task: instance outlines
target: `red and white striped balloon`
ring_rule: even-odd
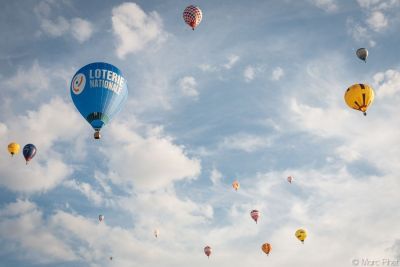
[[[208,258],[210,256],[212,252],[212,248],[210,246],[206,246],[204,249],[204,252]]]
[[[260,215],[260,212],[257,210],[252,210],[250,213],[251,216],[253,220],[257,223],[258,219]]]
[[[187,7],[186,7],[183,13],[183,18],[186,24],[187,24],[194,30],[200,23],[202,19],[202,12],[199,7],[198,7],[191,5]]]

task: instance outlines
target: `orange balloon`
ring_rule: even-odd
[[[268,256],[271,250],[271,245],[268,243],[264,243],[261,248],[263,252],[267,254]]]
[[[238,181],[236,179],[232,184],[233,188],[237,191],[240,187],[240,185]]]

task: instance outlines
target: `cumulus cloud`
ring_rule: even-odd
[[[179,85],[183,95],[191,97],[196,97],[200,94],[199,93],[197,90],[197,83],[194,77],[190,76],[186,76],[179,80]]]
[[[88,200],[94,204],[94,205],[99,206],[104,203],[104,195],[99,192],[93,189],[93,188],[90,183],[81,182],[74,180],[69,180],[64,182],[64,186],[78,191],[82,193]]]
[[[85,41],[89,40],[93,33],[93,27],[92,23],[86,20],[79,18],[73,18],[71,21],[71,33],[73,37],[81,43],[85,42]]]
[[[210,175],[210,179],[214,185],[219,184],[222,178],[222,173],[215,168],[213,168]]]
[[[267,138],[248,134],[237,134],[231,136],[225,137],[220,145],[220,147],[226,149],[239,150],[244,151],[250,153],[269,146],[271,145],[271,141]]]
[[[153,130],[148,132],[146,136],[142,136],[137,133],[127,125],[123,124],[113,123],[110,127],[110,132],[111,136],[109,140],[118,140],[118,143],[113,142],[110,147],[101,150],[107,158],[109,170],[108,176],[112,183],[133,185],[139,190],[154,190],[171,185],[173,182],[185,179],[192,179],[198,176],[200,172],[200,161],[196,159],[192,159],[187,156],[183,147],[174,144],[171,138]],[[113,152],[116,145],[122,148],[118,153]]]
[[[74,38],[80,43],[87,41],[92,36],[94,27],[90,21],[80,18],[76,18],[68,19],[63,16],[59,16],[55,18],[52,18],[52,13],[54,13],[54,9],[59,3],[52,1],[41,1],[34,7],[34,11],[39,20],[40,26],[41,31],[47,35],[55,38],[63,36],[70,34]]]
[[[337,0],[312,0],[311,2],[316,6],[319,8],[320,8],[327,12],[332,12],[337,11],[338,7],[336,1]]]
[[[46,191],[55,187],[63,180],[71,174],[72,168],[65,164],[60,153],[52,148],[56,142],[75,141],[78,143],[82,135],[83,127],[81,120],[75,112],[71,112],[71,106],[58,98],[54,98],[48,103],[41,106],[38,110],[32,111],[28,111],[26,115],[20,116],[18,119],[19,123],[15,125],[15,121],[11,119],[3,123],[8,126],[1,145],[6,146],[7,140],[13,140],[19,143],[23,146],[28,143],[33,143],[37,147],[38,151],[35,157],[29,165],[25,166],[24,162],[20,155],[10,158],[5,155],[0,155],[0,185],[1,185],[13,191],[17,191],[29,193]],[[64,156],[67,156],[67,150],[64,150]],[[70,114],[66,118],[65,114]]]
[[[245,69],[243,74],[246,81],[247,82],[249,82],[253,80],[255,76],[255,69],[251,66],[247,66]]]
[[[226,69],[230,69],[237,63],[240,58],[238,55],[230,55],[228,58],[228,62],[222,65]]]
[[[377,97],[381,98],[388,97],[392,97],[396,95],[400,90],[400,72],[396,70],[390,69],[388,71],[376,73],[373,77],[374,79],[374,83],[378,86],[377,91]]]
[[[377,32],[381,31],[387,27],[388,25],[388,20],[382,12],[378,11],[374,11],[369,17],[366,22],[368,22],[367,23],[371,29]]]
[[[368,43],[370,47],[375,47],[376,43],[373,39],[367,27],[355,22],[352,18],[348,18],[346,22],[347,29],[347,33],[352,36],[353,39],[361,43],[364,42],[368,42]]]
[[[130,53],[135,53],[143,49],[148,45],[153,42],[159,43],[165,40],[166,34],[163,29],[163,23],[158,13],[154,11],[147,14],[140,8],[140,6],[134,3],[124,3],[112,9],[112,24],[114,33],[118,39],[116,51],[119,58],[123,58]]]
[[[48,228],[48,223],[43,220],[43,214],[34,203],[26,200],[17,200],[16,202],[8,204],[0,212],[2,215],[0,221],[0,232],[3,241],[7,241],[9,250],[17,249],[16,251],[20,258],[32,260],[44,264],[48,264],[52,262],[63,261],[72,261],[77,259],[76,255],[69,246],[65,245],[63,241],[51,232]],[[44,245],[37,245],[40,243]]]
[[[271,79],[275,81],[279,81],[284,75],[284,70],[280,67],[276,67],[272,72]]]
[[[36,60],[30,68],[26,68],[20,67],[17,72],[17,73],[12,76],[3,82],[7,88],[14,90],[20,89],[22,97],[27,98],[32,98],[38,95],[40,92],[48,90],[50,87],[50,72],[48,69],[41,67],[39,63]]]
[[[374,33],[381,32],[387,29],[394,20],[390,13],[398,6],[400,5],[400,2],[397,0],[357,0],[358,4],[364,11],[368,15],[364,22],[355,22],[350,17],[347,22],[348,33],[353,36],[354,39],[358,41],[368,41],[370,46],[375,46],[375,42],[372,38]]]

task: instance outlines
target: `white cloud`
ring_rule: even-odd
[[[249,153],[252,152],[262,149],[271,145],[271,141],[267,138],[248,134],[238,134],[226,137],[225,137],[220,145],[221,148],[244,151]]]
[[[378,11],[373,11],[367,20],[367,23],[371,29],[377,32],[379,32],[388,27],[388,20],[382,12]]]
[[[89,21],[79,18],[75,18],[71,20],[71,33],[74,38],[80,43],[82,43],[88,40],[89,40],[92,35],[93,31],[93,25]]]
[[[0,155],[0,184],[13,191],[18,191],[28,193],[48,191],[53,188],[71,174],[72,168],[64,163],[63,156],[68,157],[68,153],[75,153],[75,151],[64,150],[62,154],[53,148],[54,144],[68,141],[72,141],[79,145],[83,135],[84,123],[70,104],[67,104],[57,97],[48,103],[43,105],[37,111],[28,111],[27,115],[18,117],[18,124],[16,124],[14,118],[9,118],[9,121],[4,122],[7,127],[7,131],[1,144],[6,147],[8,140],[13,140],[19,143],[22,147],[28,143],[33,143],[37,148],[37,153],[34,159],[26,167],[22,155],[18,155],[11,158],[7,155]],[[81,147],[76,147],[77,151],[81,151]],[[74,145],[70,149],[74,150]]]
[[[332,12],[337,11],[338,7],[336,1],[334,0],[311,0],[313,4],[319,8],[320,8],[327,12]]]
[[[93,189],[93,188],[89,183],[81,182],[74,180],[69,180],[64,182],[64,186],[76,190],[80,192],[90,201],[95,205],[98,206],[102,205],[104,202],[104,195],[99,192]]]
[[[59,37],[63,35],[69,31],[70,27],[70,23],[65,18],[61,16],[54,20],[52,20],[44,18],[41,20],[41,29],[47,34],[53,37]]]
[[[201,64],[198,66],[202,71],[207,72],[214,72],[218,71],[218,68],[209,64]]]
[[[400,72],[396,70],[389,69],[388,71],[378,73],[373,76],[374,80],[374,82],[378,87],[376,91],[377,97],[381,98],[388,97],[392,97],[396,95],[400,90]]]
[[[243,74],[245,78],[246,82],[249,82],[253,80],[255,76],[255,71],[253,67],[251,66],[247,66],[245,69]]]
[[[93,27],[92,23],[84,19],[80,18],[67,19],[63,16],[59,16],[54,19],[51,18],[53,7],[61,3],[60,1],[59,3],[52,1],[41,1],[36,7],[35,5],[34,11],[39,20],[41,30],[46,34],[51,37],[57,38],[63,36],[67,34],[71,34],[80,44],[90,39],[92,35],[93,31]],[[64,1],[63,4],[67,4]]]
[[[284,75],[284,70],[280,67],[275,68],[272,72],[271,79],[275,81],[277,81],[281,79]]]
[[[166,38],[166,34],[163,30],[163,24],[161,19],[157,12],[153,11],[147,15],[136,3],[124,3],[112,9],[112,24],[114,33],[118,39],[116,52],[119,58],[123,58],[130,53],[135,53],[143,49],[152,42],[161,42]]]
[[[173,182],[184,179],[192,179],[199,175],[201,169],[199,160],[188,158],[184,151],[184,147],[175,145],[168,136],[162,136],[160,132],[153,129],[148,132],[146,137],[139,135],[127,125],[114,122],[109,128],[110,138],[107,140],[114,140],[110,146],[101,150],[108,159],[108,163],[109,171],[108,176],[115,184],[123,184],[134,185],[137,190],[154,190],[171,185]],[[118,153],[113,152],[116,145],[122,148]],[[116,144],[115,140],[119,140]]]
[[[32,98],[38,95],[40,92],[48,90],[50,87],[50,72],[48,69],[41,67],[37,61],[35,61],[32,66],[28,69],[23,68],[19,68],[16,74],[4,81],[5,87],[15,90],[20,90],[22,97],[27,98]]]
[[[228,62],[222,65],[226,69],[230,69],[237,63],[240,58],[238,55],[230,55],[228,58]]]
[[[48,225],[43,219],[43,214],[37,207],[35,204],[26,200],[17,200],[17,202],[9,204],[0,211],[4,216],[1,216],[0,223],[0,235],[2,236],[2,240],[8,242],[8,250],[16,250],[16,251],[20,258],[33,260],[43,264],[60,261],[69,261],[76,260],[77,257],[70,247],[64,244],[62,240],[49,231]],[[38,243],[46,244],[44,245],[38,245]]]
[[[200,94],[199,93],[197,90],[197,83],[194,77],[190,76],[186,76],[179,80],[179,85],[183,95],[191,97],[196,97]]]
[[[213,168],[210,175],[210,179],[214,185],[219,184],[222,178],[222,174],[217,169]]]
[[[376,43],[372,38],[371,34],[369,33],[368,28],[361,25],[357,23],[355,23],[353,19],[347,19],[346,25],[348,34],[352,36],[354,40],[358,41],[360,43],[364,42],[368,42],[368,43],[370,47],[375,47]]]

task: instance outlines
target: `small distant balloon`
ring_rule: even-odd
[[[232,186],[235,190],[236,192],[240,187],[240,185],[238,181],[236,179],[232,184]]]
[[[112,262],[113,258],[111,255],[109,258]]]
[[[288,182],[291,183],[292,183],[293,177],[292,176],[288,176],[287,179]]]
[[[154,235],[157,239],[158,238],[159,232],[158,228],[157,230],[156,228],[154,231]]]
[[[24,146],[23,151],[23,155],[26,161],[26,164],[35,156],[37,151],[36,147],[32,144],[28,144]]]
[[[205,256],[206,255],[209,259],[209,255],[210,256],[212,252],[212,248],[210,246],[206,246],[204,249]]]
[[[366,63],[366,60],[368,56],[368,50],[365,48],[359,48],[358,50],[357,48],[356,54],[358,58],[362,60]]]
[[[260,216],[260,212],[257,210],[252,210],[250,213],[252,219],[257,223],[258,220]]]
[[[270,252],[272,247],[271,246],[269,243],[264,243],[261,248],[263,252],[267,254],[268,256]]]
[[[303,243],[307,236],[307,232],[303,229],[298,229],[295,233],[296,238],[302,242]]]
[[[202,19],[202,12],[200,8],[196,6],[191,5],[187,7],[186,7],[183,13],[183,18],[186,24],[188,24],[192,29],[193,30],[199,25]]]
[[[104,215],[99,215],[98,218],[101,223],[104,219]]]
[[[21,146],[17,143],[13,142],[9,144],[8,147],[8,151],[11,155],[12,156],[13,156],[19,153],[20,147]]]

